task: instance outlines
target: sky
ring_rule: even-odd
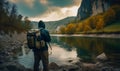
[[[54,21],[62,19],[68,17],[73,16],[77,16],[77,13],[79,6],[80,8],[81,0],[8,0],[11,2],[16,4],[17,5],[18,13],[24,16],[30,17],[29,18],[29,20],[33,21],[37,21],[41,20],[46,21]]]

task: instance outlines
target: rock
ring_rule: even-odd
[[[99,13],[101,13],[107,10],[110,6],[110,4],[109,6],[110,2],[106,0],[82,0],[81,5],[78,10],[77,19],[80,20],[87,18],[90,16],[95,15]]]
[[[6,35],[1,35],[0,33],[0,48],[1,46],[0,51],[0,63],[8,62],[13,61],[13,58],[14,60],[17,54],[15,54],[19,52],[17,51],[15,51],[21,48],[21,44],[23,43],[17,40],[14,39],[16,38],[12,39],[10,36]]]
[[[120,71],[120,69],[119,65],[115,64],[117,63],[113,64],[115,63],[110,61],[105,61],[103,62],[97,62],[96,65],[96,70],[99,71]],[[119,64],[119,63],[118,62],[118,64]]]
[[[70,63],[74,61],[72,60],[68,60],[69,63],[70,61]]]
[[[96,60],[100,61],[104,61],[107,60],[107,55],[106,57],[105,53],[104,53],[100,54],[100,55],[96,57]]]
[[[95,68],[96,68],[96,64],[90,63],[83,63],[83,70],[86,71],[96,71]]]
[[[51,62],[49,65],[49,68],[55,70],[55,69],[59,69],[59,67],[55,62]]]
[[[26,68],[26,71],[34,71],[32,69]]]
[[[7,62],[9,63],[5,63],[1,65],[0,66],[0,70],[5,71],[26,71],[26,68],[18,63],[12,62]]]
[[[75,68],[71,68],[67,71],[78,71],[79,69],[79,67],[73,67]]]
[[[73,65],[75,64],[71,65],[64,65],[60,66],[60,69],[63,71],[80,71],[82,69],[77,65]]]
[[[15,54],[19,52],[15,51],[16,48],[17,50],[22,47],[21,46],[21,44],[23,43],[18,40],[16,40],[17,37],[14,38],[14,39],[9,36],[4,34],[5,35],[1,35],[0,33],[0,71],[29,71],[27,70],[26,69],[26,68],[18,63],[16,63],[14,57],[18,54]]]
[[[111,67],[103,67],[102,66],[101,71],[113,71],[115,70]]]

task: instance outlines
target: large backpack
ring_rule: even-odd
[[[41,39],[41,30],[31,30],[27,32],[27,44],[30,49],[35,49],[33,48],[39,49],[45,47],[45,41]]]

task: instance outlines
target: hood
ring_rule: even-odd
[[[39,21],[38,26],[38,28],[44,28],[45,30],[45,23],[43,21]]]

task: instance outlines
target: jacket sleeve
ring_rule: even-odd
[[[49,32],[46,30],[42,30],[41,35],[43,39],[44,40],[46,41],[44,42],[50,42],[51,40],[51,38]]]

